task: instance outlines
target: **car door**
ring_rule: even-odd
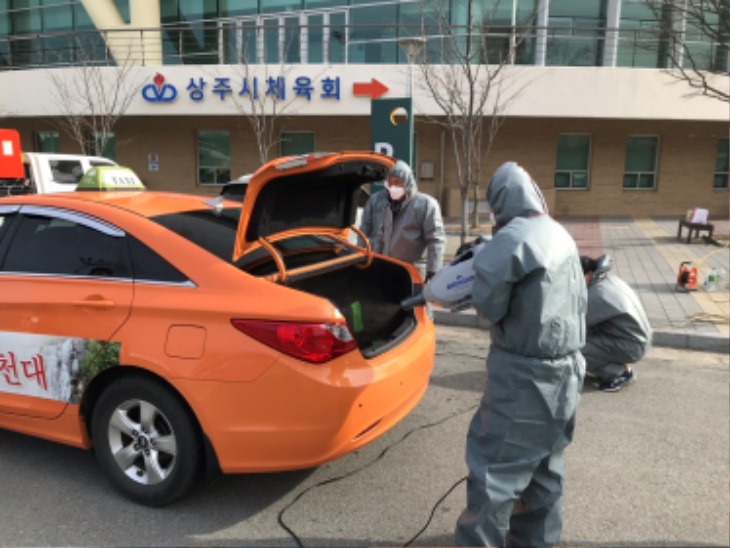
[[[5,205],[0,245],[0,394],[0,413],[10,413],[49,419],[59,416],[69,402],[77,402],[84,387],[98,367],[95,361],[102,354],[108,359],[110,341],[129,316],[133,294],[133,285],[126,234],[120,229],[97,218],[67,209],[25,205],[14,209]]]

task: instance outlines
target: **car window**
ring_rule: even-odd
[[[20,272],[34,274],[50,274],[80,276],[131,278],[126,241],[124,237],[114,237],[84,225],[65,219],[39,215],[21,215],[20,224],[11,241],[2,268],[5,272]]]
[[[8,230],[10,224],[10,220],[14,214],[0,214],[0,243],[2,242],[5,234]]]
[[[188,281],[188,278],[168,262],[144,244],[135,238],[128,236],[129,240],[133,271],[135,280],[174,283],[183,283]]]
[[[203,209],[151,217],[152,220],[183,237],[227,262],[231,263],[241,208],[226,208],[219,212],[211,209]]]
[[[52,177],[55,182],[62,184],[77,184],[78,182],[84,174],[84,169],[80,160],[49,160],[49,165],[52,173]]]

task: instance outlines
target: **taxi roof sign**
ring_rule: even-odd
[[[116,191],[121,190],[130,190],[134,191],[145,190],[145,186],[133,170],[129,168],[120,166],[98,166],[90,168],[82,177],[77,186],[77,190],[100,191],[112,190]]]

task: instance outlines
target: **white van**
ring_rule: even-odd
[[[75,191],[79,181],[86,171],[93,167],[106,166],[117,166],[116,162],[104,157],[68,154],[27,152],[22,154],[25,173],[25,179],[17,180],[4,179],[0,178],[0,195],[13,194],[63,192]]]

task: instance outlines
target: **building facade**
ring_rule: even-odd
[[[217,193],[222,183],[255,170],[264,158],[315,150],[370,149],[370,96],[361,92],[377,82],[384,98],[412,95],[415,126],[414,164],[422,190],[438,198],[447,217],[460,215],[458,167],[440,96],[457,86],[459,60],[467,53],[473,66],[499,67],[498,88],[510,99],[500,104],[492,91],[483,112],[485,128],[496,111],[502,123],[493,141],[482,141],[481,189],[499,163],[512,159],[527,168],[545,193],[554,215],[678,215],[693,207],[705,207],[715,216],[728,216],[729,107],[727,101],[700,95],[664,70],[671,63],[728,73],[728,45],[710,40],[671,10],[653,10],[642,1],[607,0],[0,0],[0,126],[19,129],[24,150],[100,153],[134,169],[151,189]],[[683,29],[682,50],[659,30],[668,18]],[[410,64],[404,45],[414,37],[422,40],[420,56]],[[719,16],[708,23],[722,30],[729,22]],[[80,125],[79,118],[100,118]],[[714,80],[727,88],[727,78]],[[433,90],[434,81],[445,89]]]

